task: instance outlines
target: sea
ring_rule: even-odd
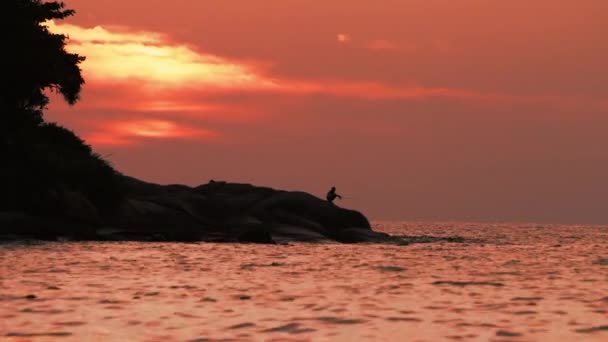
[[[16,241],[0,243],[0,340],[5,341],[511,341],[608,341],[608,226],[526,224],[375,222],[374,229],[409,238],[413,243],[408,245],[315,243],[293,243],[274,245],[193,243],[92,242],[60,242]]]

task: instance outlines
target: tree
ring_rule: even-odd
[[[65,214],[57,205],[63,194],[77,193],[101,210],[109,210],[120,203],[122,192],[120,175],[73,132],[56,124],[43,122],[43,112],[49,102],[47,91],[58,92],[70,105],[77,102],[84,82],[79,65],[85,58],[65,50],[67,36],[50,32],[47,26],[48,20],[62,20],[76,13],[61,2],[44,2],[40,0],[1,0],[0,5],[3,16],[0,26],[0,187],[0,210],[17,210],[37,215],[58,216]]]
[[[42,112],[50,100],[44,91],[50,90],[61,94],[70,105],[78,101],[81,88],[84,82],[79,65],[86,58],[67,52],[65,48],[67,36],[51,33],[45,23],[50,20],[62,20],[74,14],[74,10],[66,9],[63,2],[44,2],[40,0],[3,0],[1,6],[5,14],[0,32],[0,41],[4,46],[1,53],[3,62],[0,83],[0,108],[2,116],[10,122],[25,120],[35,125],[42,124]]]

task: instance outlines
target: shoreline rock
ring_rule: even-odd
[[[51,213],[33,215],[20,212],[0,212],[0,239],[13,240],[17,237],[46,240],[56,240],[64,238],[76,240],[107,241],[155,241],[269,243],[298,241],[309,242],[335,241],[345,243],[397,243],[402,241],[387,234],[373,231],[367,218],[359,212],[340,207],[305,192],[292,192],[245,184],[212,181],[196,187],[181,185],[162,185],[144,182],[130,177],[123,177],[122,181],[126,196],[117,208],[108,213],[101,213],[81,194],[66,190],[54,194],[46,205]]]

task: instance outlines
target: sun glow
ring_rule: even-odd
[[[118,128],[126,133],[126,134],[144,137],[156,138],[161,137],[175,136],[179,136],[182,134],[175,123],[169,121],[155,120],[145,120],[147,121],[131,122],[122,123]]]
[[[134,139],[140,138],[149,139],[171,138],[178,139],[209,140],[217,136],[217,134],[211,130],[200,128],[192,128],[184,127],[172,121],[156,119],[132,119],[134,120],[118,121],[109,123],[104,125],[97,131],[88,136],[87,140],[95,144],[110,145],[130,145],[134,143]]]
[[[100,80],[129,80],[133,79],[146,82],[149,86],[172,86],[199,85],[211,88],[225,88],[264,89],[276,87],[272,81],[256,74],[252,67],[212,55],[200,53],[186,45],[174,44],[161,34],[146,32],[127,32],[123,30],[110,30],[103,27],[85,28],[68,24],[57,24],[51,21],[47,23],[50,31],[67,35],[70,39],[67,47],[74,52],[88,57],[83,64],[83,69],[87,77]]]

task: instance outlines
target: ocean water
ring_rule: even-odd
[[[416,236],[418,242],[407,246],[318,244],[260,245],[224,244],[51,242],[39,243],[7,243],[0,245],[0,340],[21,341],[379,341],[608,341],[608,227],[523,224],[498,224],[385,222],[374,224],[375,228],[397,235]]]

